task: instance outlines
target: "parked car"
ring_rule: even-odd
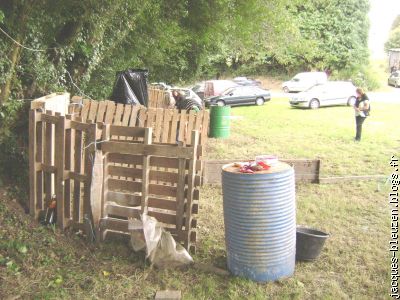
[[[306,90],[315,85],[320,84],[327,82],[327,74],[324,72],[302,72],[304,73],[299,73],[295,76],[289,81],[287,81],[282,84],[282,88],[285,93],[294,92],[301,92]]]
[[[251,104],[262,105],[266,102],[271,100],[271,96],[270,92],[259,87],[253,86],[239,86],[230,88],[223,92],[222,95],[213,97],[206,99],[206,106],[214,105],[223,106],[227,105],[232,106],[244,105]]]
[[[400,87],[400,71],[396,71],[392,73],[391,74],[388,79],[388,85],[391,85],[397,88]]]
[[[202,99],[194,92],[190,89],[186,88],[174,87],[170,89],[172,93],[175,89],[176,90],[183,93],[186,99],[190,99],[194,101],[200,105],[202,107],[204,107]]]
[[[160,89],[170,89],[171,87],[171,85],[169,85],[164,82],[153,82],[155,83],[150,83],[150,86],[153,87]]]
[[[204,98],[207,98],[221,95],[223,92],[229,88],[233,87],[238,86],[238,84],[230,80],[211,80],[205,82]]]
[[[245,77],[236,77],[232,80],[236,83],[240,85],[247,86],[261,86],[261,81],[260,81]]]
[[[204,100],[205,84],[204,80],[203,82],[198,83],[194,85],[191,89],[193,92],[197,94],[200,98],[200,99]]]
[[[297,94],[292,97],[289,104],[293,107],[301,107],[315,109],[319,108],[320,106],[343,105],[354,105],[356,98],[356,88],[351,82],[339,81],[329,81],[329,82],[322,84],[314,86],[303,92]]]

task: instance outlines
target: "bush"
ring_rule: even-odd
[[[380,83],[380,79],[370,64],[366,66],[359,69],[346,69],[339,71],[334,71],[332,74],[331,79],[336,80],[351,80],[355,86],[363,88],[367,90],[374,90],[379,88],[381,84]]]
[[[20,200],[23,205],[27,202],[29,191],[29,173],[28,148],[29,106],[29,102],[16,101],[11,100],[0,107],[0,183],[7,186],[14,197]]]

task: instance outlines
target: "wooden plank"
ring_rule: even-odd
[[[194,201],[195,174],[196,173],[195,166],[197,158],[197,146],[199,142],[199,131],[192,131],[192,144],[194,152],[190,164],[188,175],[189,175],[188,184],[188,189],[186,197],[187,199],[185,215],[186,220],[185,221],[185,228],[188,232],[187,238],[185,242],[185,248],[189,250],[190,244],[190,228],[192,217],[191,219],[192,209],[192,205]]]
[[[98,109],[96,117],[95,122],[104,122],[106,109],[107,107],[107,102],[105,101],[100,101],[98,107]]]
[[[157,109],[156,112],[155,128],[154,137],[154,142],[161,142],[161,133],[162,129],[165,130],[165,128],[162,128],[163,116],[164,114],[162,109]]]
[[[113,122],[112,124],[116,125],[120,125],[122,120],[122,114],[124,110],[124,104],[119,103],[116,105],[116,109]]]
[[[91,101],[90,107],[87,120],[90,121],[95,122],[96,120],[97,113],[98,109],[99,102],[97,101]]]
[[[140,107],[139,105],[136,105],[132,107],[131,116],[130,115],[129,126],[131,127],[135,127],[137,123],[138,115],[138,114]]]
[[[82,141],[83,135],[81,130],[75,130],[74,154],[74,173],[81,174],[83,169],[82,166],[82,157],[83,139]],[[81,182],[74,179],[74,186],[72,212],[73,223],[79,223],[82,216],[80,211],[81,203]],[[71,121],[71,126],[73,124]]]
[[[149,188],[150,176],[150,156],[145,154],[143,157],[142,168],[142,191],[141,208],[141,212],[143,213],[147,213],[148,209]],[[152,142],[152,128],[146,128],[144,139],[144,145],[149,146]]]
[[[178,110],[174,110],[173,113],[171,123],[171,127],[170,134],[168,142],[172,144],[177,142],[178,138],[177,132],[178,128],[178,121],[180,116]],[[163,141],[164,143],[164,140]]]
[[[128,137],[126,136],[135,137],[144,137],[145,133],[145,128],[140,127],[136,127],[118,126],[114,125],[110,127],[110,132],[111,136],[123,136]]]
[[[191,140],[192,130],[194,129],[195,123],[195,111],[191,110],[189,112],[187,128],[186,133],[185,142],[188,146],[189,145],[191,144]]]
[[[73,151],[74,145],[73,147],[74,139],[73,130],[70,128],[65,130],[65,167],[63,177],[65,181],[65,185],[64,196],[65,199],[64,204],[64,214],[67,222],[72,217],[71,210],[72,206],[71,204],[73,197],[72,198],[73,186],[73,181],[64,174],[72,171],[73,165]],[[67,115],[66,117],[67,121],[72,119],[72,115]],[[69,224],[65,224],[66,227]]]
[[[135,154],[109,153],[108,156],[109,161],[113,163],[118,163],[122,164],[124,163],[137,165],[141,165],[142,161],[141,160],[141,155]],[[150,160],[150,165],[153,167],[169,168],[174,169],[178,169],[179,165],[178,158],[170,157],[158,157],[152,156]],[[199,171],[201,170],[201,161],[196,161],[196,170]],[[189,164],[187,161],[186,168],[187,169],[189,168]]]
[[[86,174],[82,174],[71,171],[67,171],[67,176],[66,174],[67,179],[69,179],[82,182],[89,182],[90,180],[89,176]]]
[[[132,178],[141,178],[142,173],[142,169],[130,167],[109,165],[108,170],[110,176],[116,176]],[[158,181],[166,183],[174,184],[178,183],[178,177],[179,177],[178,173],[158,170],[150,170],[150,181]],[[196,174],[195,181],[195,185],[200,185],[200,176]],[[187,183],[188,177],[186,174],[184,178],[186,184]],[[185,168],[186,162],[184,166]]]
[[[126,154],[141,155],[163,156],[167,157],[186,158],[191,158],[193,154],[193,149],[191,148],[171,146],[153,144],[149,145],[143,144],[138,144],[122,142],[110,141],[106,141],[101,144],[102,150],[105,152]],[[128,161],[124,163],[129,163]]]
[[[138,207],[136,208],[119,205],[115,203],[106,202],[105,205],[105,211],[107,215],[112,215],[129,218],[140,218],[140,208]]]
[[[201,132],[201,127],[203,120],[204,114],[204,110],[202,110],[196,113],[196,117],[195,124],[193,130],[197,130],[197,131]]]
[[[185,139],[185,132],[187,128],[187,114],[185,111],[181,111],[180,114],[178,131],[178,141],[186,142]]]
[[[54,142],[54,124],[50,123],[46,123],[45,128],[46,126],[45,133],[45,144],[44,161],[44,165],[47,166],[52,166],[53,164],[53,158],[54,150],[53,152]],[[52,196],[53,189],[52,185],[53,181],[53,177],[52,173],[48,172],[45,172],[44,177],[45,200],[45,207],[50,203]],[[45,111],[47,115],[51,115],[54,113],[50,111]]]
[[[205,145],[207,141],[208,136],[209,120],[210,115],[208,110],[205,110],[203,114],[203,120],[201,132],[201,136],[200,141],[201,145]]]
[[[90,124],[88,123],[83,123],[79,121],[75,120],[71,120],[70,123],[71,128],[76,130],[79,131],[85,131],[89,130],[90,126]],[[78,119],[81,120],[81,119],[82,118]]]
[[[29,210],[30,214],[34,219],[38,219],[37,200],[37,172],[36,168],[37,148],[37,137],[36,133],[37,129],[37,123],[36,121],[38,112],[35,110],[30,110],[29,115],[29,175],[30,189],[29,206]]]
[[[57,170],[56,175],[56,187],[55,189],[57,205],[57,225],[62,229],[64,229],[66,224],[64,208],[65,210],[64,178],[65,152],[65,118],[60,116],[60,121],[56,124],[55,129],[55,162]]]
[[[116,108],[115,102],[106,100],[107,104],[107,105],[105,117],[104,122],[106,124],[112,124],[113,122],[114,115]]]
[[[166,143],[169,141],[170,123],[172,116],[172,110],[166,109],[163,112],[162,130],[160,134],[160,142]]]
[[[140,127],[144,127],[146,121],[147,115],[147,109],[142,107],[141,107],[138,114],[138,119],[137,126]]]
[[[85,181],[84,184],[83,207],[83,214],[91,217],[92,213],[92,209],[90,200],[91,186],[91,180],[93,171],[93,167],[95,151],[95,147],[94,143],[96,139],[97,124],[91,122],[89,131],[87,131],[85,143],[86,145],[84,151],[85,156],[84,169],[84,173],[90,180]]]
[[[46,111],[46,113],[41,115],[41,119],[43,122],[55,124],[58,123],[59,119],[59,117],[58,116],[54,116],[53,114],[54,113],[50,111]]]
[[[36,124],[37,130],[36,129],[37,143],[37,149],[36,147],[37,155],[35,161],[35,165],[42,164],[44,160],[44,156],[45,144],[44,145],[45,137],[45,123],[40,121]],[[36,166],[34,167],[37,171],[37,184],[36,186],[37,192],[36,194],[37,202],[35,210],[44,209],[44,172]],[[37,116],[38,120],[41,117],[42,113],[38,113]]]
[[[83,101],[83,105],[80,116],[83,122],[86,122],[88,117],[90,107],[91,103],[91,101],[87,99],[84,99]]]
[[[110,178],[107,180],[108,186],[108,191],[124,191],[133,193],[137,193],[141,192],[142,186],[142,182],[135,181],[131,181],[116,179]]]
[[[122,122],[121,125],[124,126],[128,126],[130,117],[131,116],[132,106],[134,106],[130,104],[126,104],[125,107],[122,118]]]
[[[129,193],[120,192],[112,191],[107,191],[107,194],[105,195],[106,201],[113,202],[114,202],[120,205],[129,206],[140,206],[141,204],[141,197],[140,195],[136,195]]]
[[[280,160],[290,165],[294,168],[295,172],[295,178],[296,182],[303,182],[318,183],[320,180],[320,160],[300,159],[295,159],[291,160],[285,159]],[[208,160],[204,162],[204,183],[209,184],[221,184],[221,171],[223,166],[230,163],[237,162],[246,161],[249,159],[230,159],[228,160]]]
[[[184,191],[185,193],[185,187],[186,165],[186,160],[184,159],[180,159],[179,161],[178,174],[177,193],[176,204],[176,212],[177,210],[176,219],[176,229],[179,235],[182,230],[185,198]]]
[[[147,111],[147,116],[146,121],[144,127],[149,127],[154,128],[154,124],[155,120],[154,121],[156,114],[156,109],[154,108],[149,108]]]
[[[134,181],[130,181],[111,178],[107,179],[108,187],[108,191],[123,191],[133,193],[140,193],[143,187],[142,182]],[[156,195],[168,197],[176,197],[177,192],[177,188],[172,186],[152,184],[148,184],[148,188],[149,190],[148,195]]]

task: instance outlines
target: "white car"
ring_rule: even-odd
[[[307,108],[316,109],[322,106],[342,105],[346,105],[353,106],[356,100],[356,88],[351,82],[341,81],[330,81],[326,83],[314,86],[303,92],[297,94],[292,97],[289,102],[292,107],[300,107]]]
[[[295,76],[289,81],[287,81],[282,84],[282,88],[285,93],[294,92],[301,92],[306,90],[313,86],[318,84],[322,84],[327,82],[327,76],[325,72],[302,72],[304,73],[299,73]]]

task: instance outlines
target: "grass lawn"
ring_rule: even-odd
[[[286,98],[274,98],[262,107],[252,106],[232,108],[232,115],[236,117],[231,122],[231,136],[228,140],[212,139],[209,143],[209,157],[219,159],[250,159],[261,154],[275,154],[282,158],[290,159],[301,158],[314,159],[318,158],[322,160],[322,172],[323,176],[346,175],[377,175],[389,173],[388,161],[391,155],[400,152],[399,104],[392,104],[373,102],[371,115],[365,122],[363,128],[363,139],[361,143],[355,143],[353,139],[355,135],[355,123],[353,109],[347,106],[327,107],[316,110],[302,109],[291,109]]]
[[[318,228],[331,234],[319,259],[310,263],[297,263],[294,277],[271,283],[261,284],[192,267],[181,270],[155,270],[144,262],[144,254],[134,254],[125,238],[113,238],[98,246],[86,244],[82,237],[70,232],[64,233],[55,228],[40,226],[26,215],[16,201],[11,201],[4,192],[0,192],[0,299],[60,299],[153,299],[156,291],[162,289],[181,289],[185,299],[375,299],[388,298],[390,283],[390,260],[388,246],[390,235],[390,213],[387,201],[388,185],[378,190],[376,182],[354,182],[331,185],[305,184],[297,186],[297,223]],[[262,107],[242,107],[233,109],[233,115],[244,117],[233,121],[231,138],[227,140],[210,140],[209,156],[216,158],[251,158],[258,154],[274,153],[284,158],[322,158],[324,175],[367,174],[389,174],[388,160],[391,154],[399,153],[398,105],[373,103],[373,115],[365,123],[365,139],[360,143],[353,143],[353,114],[350,108],[344,107],[325,108],[315,111],[289,109],[286,100],[276,99]],[[221,188],[205,185],[202,189],[198,228],[198,251],[194,258],[196,263],[224,268],[226,260]]]

